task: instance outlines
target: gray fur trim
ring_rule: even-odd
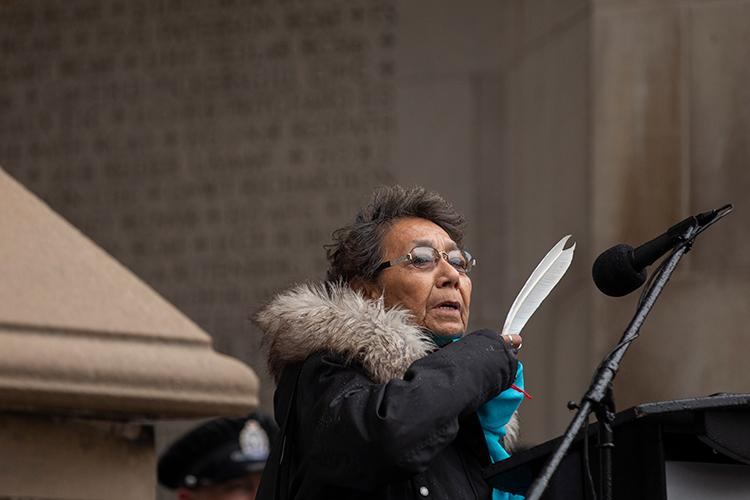
[[[518,411],[515,411],[511,418],[505,427],[506,434],[504,438],[504,444],[507,452],[512,454],[520,436],[520,424],[519,420]]]
[[[437,348],[431,338],[414,324],[408,311],[397,308],[386,309],[382,300],[370,300],[344,284],[302,284],[278,295],[256,315],[255,319],[263,331],[265,343],[269,348],[268,360],[269,370],[277,383],[286,365],[303,361],[312,354],[319,351],[330,351],[344,356],[346,362],[354,361],[361,365],[375,383],[384,383],[394,378],[401,378],[412,363]],[[518,419],[515,413],[507,427],[506,446],[512,447],[518,433]]]
[[[269,370],[277,382],[286,364],[302,361],[315,352],[325,350],[343,355],[346,361],[357,361],[376,383],[383,383],[394,378],[401,378],[411,364],[436,348],[430,337],[414,325],[408,312],[397,308],[386,309],[382,300],[369,300],[345,285],[337,284],[319,285],[303,284],[279,295],[256,315],[256,319],[264,332],[264,340],[269,346]]]

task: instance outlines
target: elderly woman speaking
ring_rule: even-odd
[[[256,317],[269,347],[269,368],[278,384],[274,400],[275,414],[283,435],[268,461],[258,499],[291,499],[480,499],[503,498],[504,493],[493,491],[482,479],[481,468],[507,456],[502,441],[510,416],[521,401],[509,388],[516,378],[518,367],[514,349],[520,345],[519,335],[504,336],[487,329],[467,333],[472,289],[470,274],[476,261],[463,247],[463,218],[438,195],[419,188],[405,189],[397,186],[377,189],[371,202],[350,225],[337,230],[327,252],[330,264],[327,283],[298,286],[275,297]]]

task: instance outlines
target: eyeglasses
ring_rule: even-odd
[[[414,248],[406,255],[392,260],[381,263],[375,271],[375,275],[387,268],[407,261],[416,268],[422,270],[431,270],[435,268],[439,262],[442,257],[460,273],[464,274],[469,273],[472,268],[476,265],[476,259],[472,257],[470,253],[464,250],[457,249],[445,252],[426,246],[419,246]]]

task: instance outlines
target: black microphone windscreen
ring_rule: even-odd
[[[617,297],[626,295],[638,288],[646,281],[647,274],[645,269],[638,270],[634,268],[633,259],[633,247],[623,244],[619,244],[602,253],[595,261],[592,268],[593,279],[598,289],[603,293],[610,296]]]

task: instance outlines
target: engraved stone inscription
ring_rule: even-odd
[[[396,17],[393,1],[265,0],[241,1],[72,1],[66,2],[6,1],[0,20],[0,165],[163,294],[214,336],[216,348],[246,360],[262,375],[265,364],[248,333],[254,331],[247,317],[277,289],[292,282],[322,277],[325,270],[323,244],[328,242],[331,230],[350,218],[374,185],[391,181],[388,171],[395,116],[393,48]],[[268,382],[263,389],[266,404],[272,388]]]

